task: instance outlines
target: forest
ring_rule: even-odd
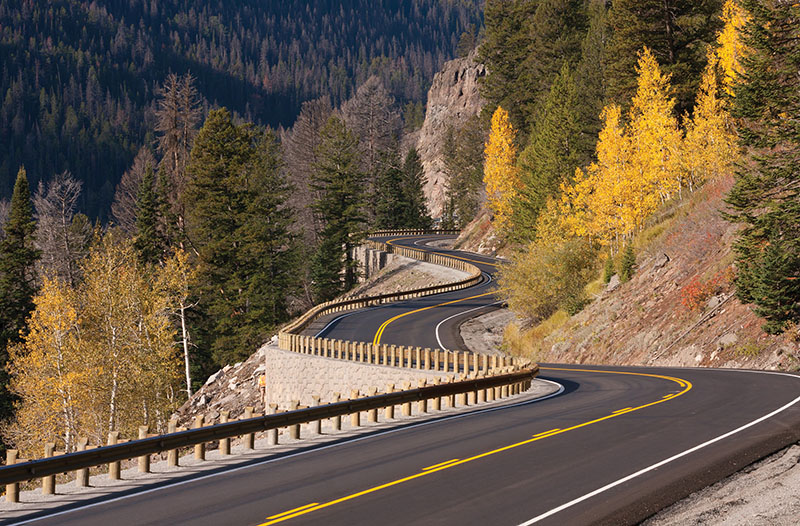
[[[0,0],[0,183],[0,200],[10,198],[18,167],[25,166],[33,188],[66,170],[84,185],[77,207],[93,220],[107,221],[116,184],[142,146],[153,146],[157,89],[169,73],[194,75],[204,110],[223,105],[245,120],[276,129],[291,126],[305,101],[327,95],[337,107],[371,76],[378,76],[401,106],[411,102],[408,120],[416,119],[433,75],[444,61],[454,57],[461,35],[482,25],[479,0],[445,1],[440,0],[329,2],[283,2],[202,0],[198,2],[141,0],[50,1],[46,2]]]

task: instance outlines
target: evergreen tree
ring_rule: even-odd
[[[159,231],[160,215],[160,203],[156,192],[153,168],[148,166],[141,181],[137,195],[136,232],[134,240],[134,247],[137,252],[140,262],[144,265],[155,265],[162,261],[166,247],[163,237]]]
[[[442,226],[446,228],[463,228],[475,217],[482,201],[485,197],[483,183],[483,155],[486,136],[482,118],[476,114],[457,129],[450,125],[446,130],[441,155],[446,176],[446,200]]]
[[[612,254],[609,252],[606,259],[606,263],[604,269],[603,278],[603,282],[607,284],[609,283],[611,279],[616,273],[616,271]]]
[[[737,264],[737,294],[743,302],[755,304],[757,313],[766,319],[765,330],[774,333],[782,331],[788,322],[800,322],[800,197],[800,131],[796,117],[800,112],[800,82],[796,73],[800,70],[800,11],[790,2],[763,3],[753,0],[742,0],[742,7],[750,16],[744,27],[743,41],[749,52],[742,59],[743,71],[734,86],[732,114],[737,119],[739,138],[748,158],[738,167],[736,182],[727,199],[732,209],[728,219],[743,224],[734,246]]]
[[[706,64],[706,48],[714,43],[717,32],[723,27],[720,18],[722,0],[614,0],[611,12],[611,23],[613,34],[607,54],[614,59],[608,62],[609,98],[625,108],[635,92],[637,83],[636,64],[639,51],[645,46],[651,49],[666,73],[673,77],[679,115],[691,108],[703,69]]]
[[[317,301],[327,301],[356,285],[358,277],[358,265],[352,256],[352,250],[360,241],[358,234],[365,224],[364,203],[364,175],[359,168],[359,146],[358,139],[337,116],[332,116],[321,131],[321,141],[317,149],[318,162],[312,175],[312,187],[319,192],[319,197],[313,205],[324,225],[320,235],[321,241],[313,260],[311,273]]]
[[[420,229],[431,229],[432,220],[428,212],[426,199],[424,191],[425,178],[420,158],[416,149],[412,147],[408,152],[403,163],[401,186],[403,199],[403,217],[402,224],[403,228]]]
[[[501,106],[510,110],[510,119],[515,129],[528,129],[523,125],[528,121],[524,111],[536,101],[528,79],[524,78],[524,66],[532,47],[530,24],[536,12],[538,2],[534,0],[486,0],[484,15],[486,29],[485,38],[478,51],[480,62],[486,65],[489,74],[482,79],[481,92],[488,101],[487,108]]]
[[[375,219],[374,226],[379,229],[389,229],[402,227],[405,216],[403,180],[405,175],[397,151],[391,150],[384,153],[378,165],[377,181],[375,201]]]
[[[608,85],[608,75],[607,70],[610,59],[607,52],[612,33],[609,21],[609,8],[605,0],[590,0],[588,8],[588,28],[581,46],[581,59],[575,74],[578,95],[577,108],[580,116],[579,120],[581,124],[583,137],[590,149],[595,147],[597,138],[602,126],[600,115],[605,104]],[[591,161],[593,151],[589,151],[587,157],[580,163],[584,165]]]
[[[253,129],[247,125],[235,126],[227,109],[212,110],[196,138],[187,170],[190,178],[184,196],[184,208],[187,212],[186,236],[197,254],[198,266],[196,293],[202,300],[196,313],[200,348],[212,354],[210,358],[196,360],[204,369],[197,376],[202,376],[215,366],[224,365],[230,356],[253,352],[236,339],[230,320],[240,321],[239,298],[245,287],[238,269],[242,241],[238,236],[238,229],[245,221],[247,201],[245,167],[253,155]]]
[[[535,225],[540,211],[544,206],[547,198],[557,193],[562,179],[570,179],[575,169],[586,156],[587,145],[581,139],[581,125],[576,109],[578,102],[578,94],[572,73],[566,63],[558,75],[545,102],[541,117],[531,135],[528,147],[520,154],[518,165],[520,170],[521,188],[513,203],[512,236],[522,241],[529,241],[535,238]]]
[[[33,209],[29,187],[25,169],[20,167],[14,187],[8,218],[3,227],[5,237],[0,243],[0,420],[9,417],[13,412],[12,400],[7,390],[8,380],[6,365],[8,358],[8,348],[11,344],[19,342],[26,325],[26,319],[34,308],[33,297],[36,291],[35,278],[35,265],[40,255],[34,244],[34,235],[36,227],[33,217]]]
[[[628,243],[624,249],[620,266],[619,276],[622,283],[630,281],[636,269],[636,262],[635,253],[632,244]]]

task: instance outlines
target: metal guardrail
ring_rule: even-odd
[[[529,369],[512,373],[426,387],[366,397],[303,409],[220,424],[107,446],[53,457],[0,467],[0,484],[11,484],[92,467],[238,436],[341,416],[413,402],[478,391],[516,384],[528,385],[538,373],[538,365]]]

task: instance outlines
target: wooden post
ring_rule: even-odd
[[[6,502],[17,503],[19,502],[19,483],[11,483],[6,485],[6,494],[5,496]],[[14,449],[8,449],[6,452],[6,465],[11,466],[17,462],[18,450]]]
[[[220,455],[225,456],[230,455],[230,438],[224,438],[220,440],[219,445],[219,449]],[[230,412],[226,410],[220,412],[220,423],[227,423],[229,419]]]
[[[402,415],[405,416],[410,416],[411,414],[411,402],[407,402],[402,405]],[[402,386],[402,390],[405,391],[410,389],[410,382],[403,382]]]
[[[267,441],[268,445],[278,445],[278,430],[279,429],[276,428],[268,430],[267,435]],[[269,414],[276,414],[278,411],[278,405],[275,403],[269,403]]]
[[[167,458],[168,466],[173,467],[178,466],[178,453],[177,449],[173,449],[168,451]],[[175,433],[177,429],[177,418],[171,418],[168,424],[168,433]]]
[[[394,405],[389,405],[385,407],[385,419],[390,420],[394,419]],[[394,392],[394,384],[388,384],[386,389],[386,393],[390,393]]]
[[[351,414],[351,427],[360,427],[360,413],[357,411]],[[351,392],[350,399],[353,400],[359,398],[359,390],[352,390]]]
[[[244,435],[244,443],[243,445],[244,449],[250,450],[254,449],[254,436],[253,432],[248,434]],[[244,419],[248,419],[253,417],[254,407],[250,406],[246,406],[244,409]]]
[[[137,461],[138,467],[138,471],[141,473],[150,473],[150,458],[149,454],[138,457]],[[138,439],[146,439],[149,431],[149,426],[145,425],[138,427]]]
[[[199,444],[195,444],[194,449],[194,458],[197,460],[205,460],[205,446],[204,442]],[[204,415],[199,415],[195,417],[194,422],[193,429],[199,429],[203,427],[204,419]]]
[[[342,425],[342,419],[340,415],[332,418],[333,426],[335,431],[341,431]],[[338,403],[341,399],[341,394],[337,392],[338,393],[333,393],[333,403]]]
[[[300,440],[300,424],[297,424],[290,426],[290,438],[296,440]],[[299,400],[291,400],[289,410],[294,411],[299,408]]]
[[[89,468],[83,468],[76,471],[76,486],[81,487],[88,487],[89,483]],[[78,438],[77,447],[77,451],[83,451],[87,450],[88,444],[88,438],[84,437]]]
[[[313,422],[314,429],[314,433],[318,435],[322,435],[322,419]],[[314,407],[320,406],[320,400],[321,400],[319,395],[312,395],[312,403]]]
[[[427,413],[427,400],[423,398],[418,401],[418,413],[423,414]],[[428,381],[424,379],[420,379],[418,382],[418,387],[421,388],[425,387]]]
[[[120,461],[116,461],[109,463],[109,478],[113,480],[120,480]],[[119,431],[110,431],[108,437],[107,445],[113,445],[117,444],[119,437]]]
[[[53,495],[55,492],[55,479],[54,475],[50,475],[42,478],[42,494],[47,495]],[[54,454],[55,444],[51,442],[45,444],[44,449],[44,458],[48,458],[53,457]]]
[[[372,409],[368,411],[368,423],[378,423],[378,408]],[[368,392],[368,396],[376,396],[378,389],[375,387],[371,387]]]
[[[431,367],[431,349],[429,348],[425,348],[423,352],[423,363],[424,367],[423,368],[428,371]]]

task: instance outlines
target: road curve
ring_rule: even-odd
[[[257,463],[208,475],[188,476],[174,483],[34,520],[31,524],[85,525],[166,524],[331,524],[335,525],[452,524],[508,525],[549,524],[632,524],[692,492],[791,442],[800,439],[800,377],[791,374],[733,370],[580,366],[542,364],[541,378],[562,384],[564,392],[554,398],[442,418],[421,424],[413,424],[280,457],[266,457]],[[466,310],[492,308],[491,280],[475,288],[369,309],[351,316],[326,320],[326,337],[372,341],[385,320],[396,319],[384,328],[381,342],[437,347],[436,325],[444,346],[457,349],[460,344],[455,327],[461,320],[457,314]],[[491,259],[455,252],[457,256],[476,260],[490,277],[495,268]],[[422,238],[413,238],[393,241],[412,245]]]

